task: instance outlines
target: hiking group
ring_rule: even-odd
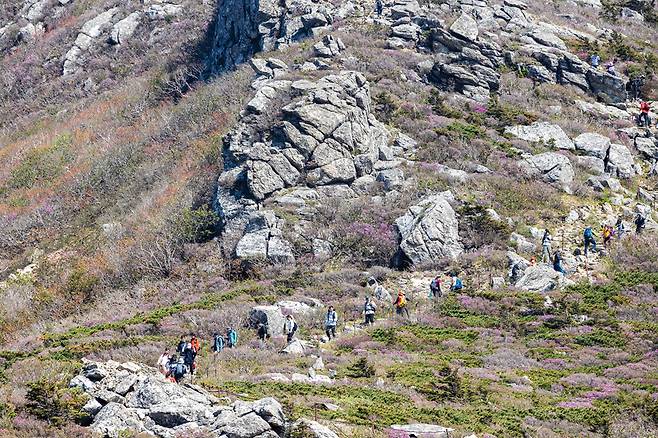
[[[170,353],[170,349],[166,348],[158,360],[158,369],[168,380],[178,383],[187,375],[194,375],[196,370],[196,358],[201,348],[201,344],[198,338],[193,334],[188,338],[185,336],[181,336],[174,355]],[[212,344],[212,348],[214,352],[221,352],[226,344],[230,349],[237,345],[237,333],[234,329],[229,327],[226,333],[226,340],[222,335],[214,334]]]
[[[562,263],[563,258],[560,250],[554,251],[552,255],[552,236],[549,230],[545,228],[542,240],[542,263],[551,263],[555,271],[567,275],[567,271],[563,268]],[[604,249],[608,249],[613,238],[622,239],[626,232],[625,226],[622,217],[619,217],[614,226],[603,223],[601,226],[601,236]],[[591,252],[598,253],[596,238],[597,236],[591,226],[587,226],[583,231],[583,254],[587,257]],[[636,234],[641,234],[646,226],[646,216],[639,212],[634,219],[635,231]],[[514,271],[520,263],[516,263],[512,269],[511,277],[514,283]],[[573,254],[578,254],[580,250],[576,250]]]

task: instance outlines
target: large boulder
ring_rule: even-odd
[[[415,205],[411,206],[403,216],[397,219],[395,223],[399,236],[399,251],[404,258],[413,264],[418,264],[445,258],[455,258],[463,252],[463,246],[459,239],[457,215],[447,200],[453,197],[449,192],[428,196]]]
[[[112,438],[119,438],[124,431],[129,430],[137,433],[147,431],[146,427],[137,410],[128,408],[118,403],[108,403],[97,413],[90,427],[94,431],[102,436]]]
[[[574,150],[575,146],[572,140],[565,133],[560,126],[544,122],[537,122],[530,125],[521,125],[506,127],[505,132],[523,140],[531,142],[540,142],[558,149],[569,150]]]
[[[590,69],[585,76],[592,92],[598,97],[606,103],[620,103],[625,102],[627,98],[626,83],[622,77],[594,69]]]
[[[283,333],[285,321],[285,317],[279,306],[275,305],[268,306],[263,305],[259,306],[252,307],[248,321],[248,326],[255,329],[259,323],[267,324],[271,334],[278,335]]]
[[[281,264],[290,264],[295,262],[295,260],[290,243],[282,237],[282,229],[284,225],[283,220],[279,219],[272,211],[263,211],[253,214],[246,228],[245,233],[238,242],[235,249],[235,254],[237,258],[248,259],[259,259],[268,260],[274,263]]]
[[[606,172],[613,176],[624,179],[630,178],[634,176],[638,173],[633,156],[629,149],[625,146],[620,144],[611,144],[608,154],[606,165]]]
[[[583,133],[574,139],[576,150],[580,151],[589,156],[592,156],[601,159],[605,159],[611,144],[610,138],[597,133]]]
[[[538,265],[528,267],[524,270],[523,275],[515,284],[516,287],[529,291],[544,292],[556,289],[565,285],[564,275],[554,270],[552,266],[545,264],[536,264]]]
[[[475,41],[477,38],[479,33],[477,23],[473,17],[466,13],[462,13],[460,17],[459,16],[450,27],[450,32],[459,37],[465,39],[469,41]]]
[[[551,183],[557,183],[563,186],[568,186],[573,180],[575,174],[569,158],[561,154],[553,152],[547,152],[542,154],[531,156],[519,161],[519,166],[530,175],[540,177],[545,181]]]

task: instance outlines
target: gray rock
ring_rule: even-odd
[[[306,354],[306,348],[303,342],[297,339],[293,339],[293,341],[286,346],[282,351],[282,353],[299,356]]]
[[[110,41],[114,44],[122,44],[128,42],[129,40],[134,34],[141,22],[142,13],[138,11],[132,13],[125,18],[114,24],[110,36]]]
[[[93,417],[94,416],[101,410],[103,406],[94,398],[92,398],[82,407],[81,411]]]
[[[303,418],[301,418],[294,423],[291,428],[293,432],[302,436],[310,438],[339,438],[337,434],[332,431],[328,428],[315,421]]]
[[[577,150],[584,152],[587,155],[595,157],[603,160],[607,155],[611,142],[608,137],[595,133],[583,133],[574,139],[574,143]]]
[[[243,416],[239,417],[230,423],[218,429],[228,438],[253,438],[270,430],[271,429],[269,424],[255,413],[252,412]]]
[[[95,417],[90,427],[95,432],[101,434],[101,436],[112,438],[119,438],[121,433],[126,430],[131,430],[138,433],[143,432],[147,430],[137,411],[126,407],[120,404],[111,402],[104,406]]]
[[[530,175],[541,177],[544,181],[552,183],[557,183],[563,186],[567,186],[572,183],[575,174],[569,158],[561,154],[553,152],[549,152],[541,154],[532,156],[524,159],[519,162],[519,166]]]
[[[70,382],[69,386],[72,388],[79,388],[84,391],[87,391],[91,389],[95,386],[93,382],[89,379],[83,375],[78,375],[73,378]]]
[[[602,192],[606,190],[609,190],[613,192],[622,192],[623,188],[620,182],[615,178],[607,176],[593,176],[587,179],[588,186],[592,187],[595,191]]]
[[[601,175],[605,173],[605,162],[601,159],[595,157],[589,156],[579,156],[575,158],[579,165],[583,167],[590,173],[596,175]]]
[[[625,146],[620,144],[611,144],[608,154],[608,158],[606,164],[606,172],[618,178],[627,179],[636,175],[637,173],[633,156],[629,149]]]
[[[544,264],[538,264],[534,266],[528,266],[525,270],[522,276],[515,285],[517,287],[528,291],[545,292],[556,289],[564,285],[564,276],[560,273],[554,270],[552,266]]]
[[[268,325],[271,334],[278,334],[283,333],[285,320],[285,317],[282,312],[280,307],[275,305],[271,305],[267,306],[256,306],[252,308],[248,321],[249,327],[255,329],[259,322]]]
[[[409,436],[420,436],[418,437],[430,436],[434,438],[450,438],[454,429],[442,427],[442,426],[427,424],[408,424],[406,425],[394,425],[390,426],[390,429],[405,433]]]
[[[532,39],[541,45],[549,47],[553,47],[565,51],[567,50],[566,44],[559,37],[554,34],[543,29],[539,29],[532,31],[529,35]]]
[[[66,54],[64,58],[63,71],[63,75],[66,76],[76,73],[84,65],[83,53],[87,51],[101,35],[104,30],[110,25],[114,17],[120,9],[116,7],[108,10],[98,15],[84,24],[81,29],[73,45]]]
[[[314,45],[313,48],[315,56],[326,58],[331,58],[336,56],[345,49],[345,45],[339,37],[335,37],[331,35],[326,35],[322,40],[322,41]]]
[[[404,181],[404,174],[402,170],[398,168],[388,169],[378,172],[376,177],[376,181],[383,183],[384,189],[387,191],[397,190],[403,187]]]
[[[597,70],[591,69],[586,74],[588,83],[592,92],[606,103],[618,103],[625,102],[627,98],[627,93],[625,87],[625,80],[621,77]]]
[[[575,146],[573,142],[564,132],[560,126],[544,122],[536,122],[531,125],[521,125],[505,128],[505,132],[526,141],[533,142],[542,142],[548,145],[553,145],[556,149],[570,150],[574,150]]]
[[[132,374],[122,379],[119,383],[114,390],[118,395],[124,396],[130,391],[138,380],[136,375]]]
[[[214,419],[213,415],[208,406],[191,400],[181,399],[173,399],[157,405],[149,406],[148,416],[158,425],[163,427],[172,428],[191,422],[208,424]]]
[[[444,258],[455,258],[463,252],[463,246],[459,240],[457,216],[443,193],[426,197],[417,204],[409,207],[405,215],[397,219],[395,223],[400,239],[399,251],[412,263],[418,264]],[[453,196],[448,192],[449,197]]]
[[[477,38],[479,33],[477,23],[473,17],[466,13],[462,13],[460,17],[451,25],[449,30],[455,35],[461,38],[465,39],[469,41],[475,41]]]
[[[650,159],[658,159],[658,141],[654,138],[647,138],[637,136],[634,140],[634,144],[636,149]]]
[[[269,423],[270,427],[280,430],[284,428],[286,424],[286,419],[281,404],[275,399],[271,397],[261,399],[253,403],[252,407],[253,411]]]

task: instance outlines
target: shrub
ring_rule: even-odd
[[[348,366],[345,372],[346,376],[354,378],[364,378],[371,377],[375,375],[375,371],[374,366],[368,363],[368,359],[364,357],[358,359]]]
[[[82,422],[86,419],[86,415],[80,411],[89,398],[78,389],[71,389],[67,388],[64,382],[60,382],[42,379],[28,384],[28,389],[26,397],[28,401],[26,407],[27,411],[38,418],[46,420],[53,425],[58,426],[70,421]]]
[[[65,134],[57,137],[51,146],[40,149],[34,149],[28,152],[18,167],[12,170],[7,186],[12,189],[16,189],[31,188],[36,185],[44,185],[53,180],[65,170],[66,165],[73,160],[71,149],[72,138],[70,134]]]

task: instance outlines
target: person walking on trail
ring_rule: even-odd
[[[616,235],[618,240],[620,240],[625,232],[625,227],[623,223],[622,217],[620,216],[617,221],[615,225],[615,229]]]
[[[181,336],[176,350],[177,354],[180,356],[182,355],[184,350],[187,343],[185,336]]]
[[[545,229],[542,239],[542,263],[550,263],[551,257],[551,246],[552,238],[551,234],[548,229]]]
[[[195,353],[195,354],[199,352],[200,348],[200,343],[196,336],[193,334],[192,334],[190,343],[191,345],[191,347]]]
[[[433,298],[438,298],[442,296],[442,280],[440,276],[436,276],[430,283],[430,292],[428,298],[432,299]]]
[[[227,336],[226,334],[228,348],[233,348],[237,347],[238,337],[237,333],[232,327],[228,327],[230,328],[227,328]]]
[[[187,368],[184,362],[184,358],[181,357],[177,360],[172,362],[170,370],[170,375],[173,376],[175,382],[178,383],[182,380],[187,372]]]
[[[554,255],[553,263],[553,267],[555,271],[559,272],[566,276],[568,274],[562,266],[562,257],[559,251],[556,251]]]
[[[592,252],[596,252],[596,242],[594,238],[595,236],[593,231],[591,227],[587,226],[589,227],[586,227],[583,233],[584,245],[584,253],[586,257],[588,255],[588,251],[591,247]]]
[[[261,348],[265,345],[266,340],[269,336],[269,332],[268,325],[262,322],[259,322],[257,326],[257,335]]]
[[[595,53],[590,56],[590,64],[593,68],[598,69],[600,65],[601,58],[600,57],[597,53]]]
[[[602,227],[602,236],[604,248],[608,249],[608,244],[612,237],[614,232],[614,229],[610,226],[606,224],[605,223]]]
[[[649,115],[650,109],[648,102],[644,101],[643,100],[640,104],[640,113],[638,117],[638,123],[640,127],[649,127],[651,123]]]
[[[606,69],[607,73],[613,76],[617,76],[617,73],[615,67],[616,59],[609,61],[606,65]]]
[[[407,306],[407,300],[406,296],[404,292],[400,291],[397,296],[396,301],[392,304],[394,304],[396,310],[396,314],[400,316],[404,315],[408,318],[410,317],[409,312]]]
[[[159,371],[165,376],[167,376],[169,372],[169,368],[171,357],[169,348],[165,348],[164,352],[163,353],[159,358],[157,363]]]
[[[370,297],[366,296],[365,301],[364,307],[365,325],[370,325],[374,324],[375,318],[376,306],[373,301]]]
[[[290,344],[294,340],[295,336],[298,326],[294,319],[292,315],[287,315],[284,325],[284,334],[286,335],[287,343]]]
[[[451,278],[451,285],[450,290],[453,291],[461,291],[463,288],[463,283],[461,279],[455,274],[457,273],[452,273]]]
[[[382,17],[381,16],[383,12],[383,0],[375,0],[375,11],[378,17]]]
[[[333,306],[329,306],[325,319],[325,332],[329,340],[336,337],[337,318],[337,314]]]
[[[645,216],[640,213],[638,213],[634,221],[634,223],[636,227],[636,234],[641,234],[641,233],[644,229],[646,225],[646,220]]]
[[[187,343],[185,349],[183,353],[183,362],[191,374],[194,374],[195,364],[196,353],[193,348],[191,343]]]
[[[220,334],[218,333],[214,333],[213,338],[213,344],[212,348],[213,352],[218,353],[219,353],[223,350],[225,345],[225,341],[224,337]]]

